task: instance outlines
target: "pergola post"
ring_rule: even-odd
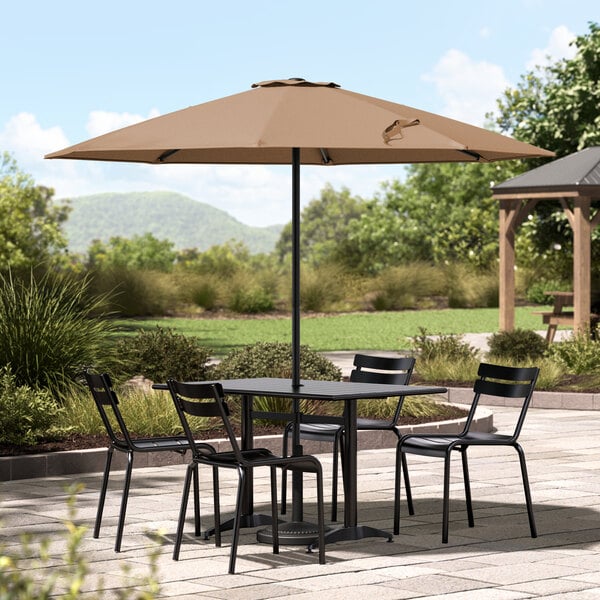
[[[590,211],[591,199],[587,197],[578,197],[574,198],[573,215],[573,278],[574,300],[574,331],[585,335],[589,330],[590,325],[591,271],[591,234]]]
[[[517,229],[532,211],[539,199],[530,199],[524,202],[520,198],[500,198],[499,236],[499,331],[510,331],[514,329],[515,323],[515,234]]]
[[[499,233],[499,325],[500,331],[509,331],[514,329],[515,319],[515,275],[514,271],[515,261],[515,231],[511,224],[513,219],[511,217],[514,213],[519,200],[500,200]]]

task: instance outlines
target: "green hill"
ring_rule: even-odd
[[[251,253],[269,252],[273,250],[283,226],[253,227],[243,224],[224,211],[174,192],[133,192],[129,193],[108,193],[77,197],[70,200],[72,210],[64,227],[71,252],[82,253],[86,251],[91,241],[95,239],[106,241],[112,236],[130,237],[150,232],[156,237],[172,241],[177,249],[197,248],[203,251],[214,245],[233,240],[244,242]]]

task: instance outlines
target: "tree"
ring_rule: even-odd
[[[311,201],[301,212],[302,232],[300,242],[301,256],[303,260],[316,266],[328,262],[335,262],[344,256],[345,243],[348,233],[349,224],[360,217],[365,210],[366,204],[361,198],[351,196],[349,189],[345,188],[338,192],[329,183],[321,190],[320,197]],[[288,223],[282,231],[275,250],[282,263],[291,253],[292,247],[292,232],[291,223]]]
[[[91,244],[88,250],[88,266],[94,268],[105,268],[116,267],[134,269],[153,270],[167,272],[171,271],[177,254],[172,241],[166,240],[160,240],[149,233],[127,239],[119,236],[112,237],[107,244],[97,239]]]
[[[70,209],[67,205],[53,205],[53,189],[36,185],[30,176],[20,171],[15,160],[7,153],[0,155],[0,269],[29,267],[44,262],[52,262],[60,259],[67,245],[61,227],[68,216]]]
[[[354,250],[346,252],[348,259],[360,258],[353,266],[364,272],[377,272],[387,267],[413,261],[426,261],[434,263],[468,262],[479,268],[487,268],[496,260],[498,248],[498,227],[497,206],[491,197],[490,186],[515,172],[515,163],[482,164],[462,163],[423,164],[409,166],[406,182],[393,181],[383,184],[383,194],[375,198],[361,218],[350,225],[348,246]]]
[[[571,59],[564,59],[545,67],[539,67],[523,76],[515,89],[507,89],[498,101],[499,114],[495,120],[501,131],[509,133],[517,139],[552,150],[560,157],[594,145],[600,145],[600,26],[590,21],[588,34],[579,36],[572,43],[577,47],[577,54]]]
[[[515,89],[508,89],[498,101],[499,114],[496,118],[496,123],[502,131],[509,133],[516,138],[554,151],[560,157],[576,152],[584,148],[600,144],[600,28],[597,23],[589,22],[589,33],[577,37],[573,43],[578,50],[572,59],[564,59],[545,67],[536,69],[524,75]],[[519,244],[527,248],[533,261],[543,262],[553,266],[555,273],[549,274],[563,278],[570,278],[571,264],[572,232],[563,211],[556,202],[541,202],[537,206],[533,215],[520,231]],[[600,232],[597,228],[593,233],[592,244],[592,265],[600,265]],[[555,249],[560,247],[560,257]]]

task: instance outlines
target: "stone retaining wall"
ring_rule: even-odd
[[[7,481],[42,477],[61,476],[69,474],[103,472],[105,463],[106,448],[79,450],[9,457],[0,457],[0,481]],[[190,456],[172,452],[135,453],[134,468],[155,467],[176,464],[187,464]],[[359,431],[358,436],[358,444],[359,450],[394,447],[397,437],[390,431]],[[463,429],[464,419],[458,419],[411,426],[400,427],[400,433],[458,433]],[[255,446],[268,448],[275,453],[281,453],[283,439],[279,434],[255,438]],[[332,452],[332,444],[325,442],[303,440],[304,452],[308,454],[324,454]],[[477,430],[490,431],[493,427],[493,413],[489,410],[483,410],[474,424]],[[126,453],[114,452],[112,470],[123,470],[126,466]],[[230,449],[229,441],[221,440],[208,440],[219,452]]]

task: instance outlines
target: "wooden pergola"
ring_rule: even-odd
[[[585,332],[589,330],[592,283],[591,278],[591,236],[593,229],[600,224],[600,210],[592,217],[591,212],[592,202],[600,200],[600,147],[592,147],[551,162],[493,187],[493,197],[499,200],[500,206],[499,236],[500,246],[499,297],[499,330],[513,330],[515,323],[515,235],[517,230],[539,202],[548,200],[559,201],[563,208],[573,231],[573,318],[575,331]]]

